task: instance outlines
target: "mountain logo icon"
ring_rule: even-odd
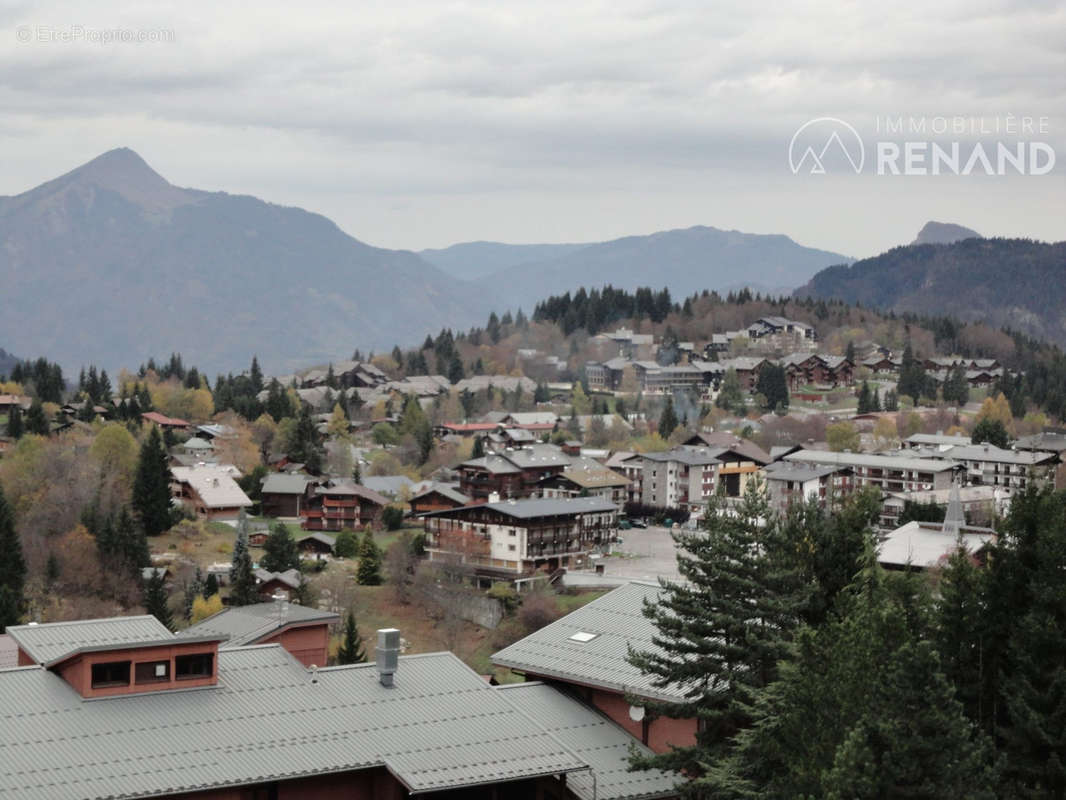
[[[796,130],[789,144],[789,164],[793,174],[826,174],[829,170],[828,165],[842,166],[846,164],[857,174],[861,173],[865,160],[865,148],[861,138],[855,128],[845,121],[831,117],[821,117],[807,121]]]

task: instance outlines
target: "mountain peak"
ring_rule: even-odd
[[[106,152],[65,174],[34,189],[14,199],[30,202],[72,191],[83,193],[102,190],[117,193],[125,199],[147,211],[159,211],[194,202],[193,192],[173,186],[164,178],[150,167],[141,156],[128,147],[121,147]]]
[[[973,230],[963,226],[951,223],[943,223],[929,220],[923,227],[916,238],[911,244],[915,245],[924,244],[949,244],[969,238],[982,238],[980,234]]]

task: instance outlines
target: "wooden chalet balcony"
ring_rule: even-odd
[[[323,498],[323,506],[329,508],[358,508],[359,504],[360,504],[358,499],[344,500],[339,500],[328,498]]]

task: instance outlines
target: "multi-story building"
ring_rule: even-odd
[[[909,451],[919,458],[947,458],[964,468],[966,480],[975,484],[997,486],[1012,489],[1024,489],[1032,482],[1040,483],[1051,480],[1059,457],[1051,451],[1004,449],[988,443],[974,445],[959,445],[943,450],[935,448],[919,448]]]
[[[847,467],[852,468],[854,485],[858,488],[866,486],[876,486],[886,493],[950,488],[955,462],[942,458],[923,458],[906,455],[884,455],[864,453],[836,452],[804,449],[784,456],[785,461],[802,464]]]
[[[348,480],[335,480],[315,487],[304,506],[300,509],[301,527],[306,530],[353,530],[376,521],[389,501],[377,492]]]
[[[552,571],[561,568],[583,566],[590,555],[601,551],[616,536],[618,508],[612,501],[597,497],[512,499],[504,501],[494,497],[489,502],[423,514],[429,560],[467,565],[479,577],[514,578],[530,574],[542,568]]]
[[[546,477],[560,473],[570,465],[572,459],[556,446],[547,444],[536,444],[517,448],[506,448],[479,458],[469,460],[459,465],[460,492],[476,501],[488,499],[490,495],[495,494],[502,498],[518,498],[534,496],[540,493],[538,483]]]
[[[831,497],[842,497],[853,489],[852,470],[847,467],[777,461],[766,465],[763,469],[763,475],[771,505],[775,510],[783,512],[794,503],[803,503],[813,498],[823,505]]]
[[[691,512],[703,507],[716,492],[718,484],[718,471],[723,462],[715,456],[716,450],[697,447],[679,447],[669,451],[644,454],[642,464],[641,496],[640,501],[644,505],[665,508],[680,508]]]
[[[621,510],[628,499],[629,480],[623,475],[590,458],[576,457],[564,471],[541,480],[541,496],[548,498],[574,498],[584,496],[595,497],[611,501]]]

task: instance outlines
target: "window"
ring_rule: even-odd
[[[579,631],[569,636],[569,640],[579,643],[586,643],[591,641],[599,636],[599,634],[585,631]]]
[[[170,676],[170,664],[169,660],[160,660],[162,661],[140,662],[135,665],[135,683],[140,684],[163,682],[168,681]]]
[[[508,545],[508,550],[512,552],[516,551],[516,547],[513,543]]]
[[[91,682],[92,688],[104,688],[120,686],[129,686],[131,661],[122,661],[120,662],[106,662],[93,664],[91,671]]]
[[[175,657],[175,676],[177,680],[185,680],[210,677],[213,671],[213,654],[209,653],[183,655]]]

